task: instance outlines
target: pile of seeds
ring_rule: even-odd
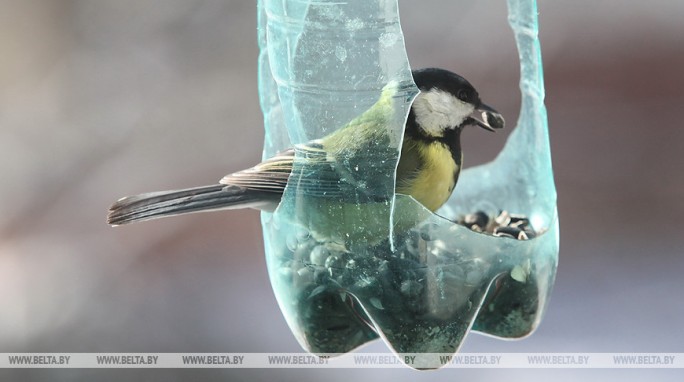
[[[496,217],[492,218],[483,211],[480,211],[460,217],[455,223],[465,226],[476,232],[485,233],[499,237],[507,237],[519,240],[530,240],[538,235],[532,228],[529,220],[526,216],[517,214],[512,214],[502,209]]]

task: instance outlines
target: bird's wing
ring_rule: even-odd
[[[278,154],[251,168],[227,175],[218,182],[222,184],[240,186],[249,189],[282,194],[287,184],[290,175],[292,171],[295,155],[294,149],[289,149]]]
[[[340,184],[340,176],[336,171],[329,155],[323,148],[319,141],[312,141],[281,152],[251,168],[227,175],[219,182],[223,184],[240,186],[248,189],[282,194],[290,180],[296,184],[299,191],[307,195],[336,197],[343,194]],[[290,179],[293,172],[296,176]]]
[[[393,163],[388,162],[387,168],[379,169],[377,158],[347,158],[347,164],[340,163],[335,155],[325,150],[321,141],[313,141],[306,144],[301,144],[280,153],[251,168],[227,175],[219,183],[238,186],[253,190],[282,194],[288,184],[296,186],[299,193],[307,196],[346,199],[353,201],[377,199],[363,183],[363,177],[355,173],[365,167],[372,167],[372,170],[392,174],[394,167]],[[348,167],[354,162],[353,168]]]

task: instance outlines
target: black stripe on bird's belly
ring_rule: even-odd
[[[461,129],[457,127],[447,131],[444,136],[441,140],[444,145],[449,149],[451,156],[454,161],[456,165],[454,169],[453,178],[453,182],[451,186],[452,191],[458,181],[461,169],[462,169],[462,154],[461,150],[460,137]]]
[[[453,159],[457,166],[454,175],[455,180],[457,180],[462,164],[462,159],[460,139],[461,129],[457,127],[446,129],[443,136],[437,138],[426,134],[423,130],[418,127],[413,110],[411,110],[408,117],[405,132],[407,136],[415,140],[422,141],[428,144],[432,144],[437,140],[446,146],[449,150]]]
[[[455,163],[456,163],[460,170],[462,159],[460,137],[461,132],[460,128],[456,127],[456,128],[446,130],[444,136],[438,139],[440,141],[447,146]]]

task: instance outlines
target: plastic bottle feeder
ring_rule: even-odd
[[[378,113],[387,122],[387,131],[374,146],[338,159],[337,165],[324,170],[298,159],[278,210],[262,215],[268,269],[274,292],[287,323],[303,348],[312,353],[345,353],[381,337],[395,353],[425,354],[409,366],[416,368],[437,368],[428,354],[455,354],[470,330],[502,338],[522,338],[532,333],[539,324],[549,298],[557,268],[559,231],[544,98],[543,79],[535,0],[508,0],[509,21],[516,38],[520,58],[522,103],[519,120],[500,155],[490,163],[463,171],[451,200],[434,215],[410,197],[394,193],[395,172],[405,123],[411,103],[418,91],[411,77],[395,0],[314,1],[300,0],[259,0],[260,94],[266,129],[264,156],[269,157],[288,147],[325,136],[348,123],[377,102],[383,103]],[[499,226],[499,233],[513,226],[526,233],[513,237],[491,235],[492,224]],[[326,179],[325,171],[332,171],[342,180],[333,188]]]

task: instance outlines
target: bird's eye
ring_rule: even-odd
[[[457,96],[460,100],[465,101],[469,101],[470,97],[470,93],[467,90],[463,89],[458,91]]]

